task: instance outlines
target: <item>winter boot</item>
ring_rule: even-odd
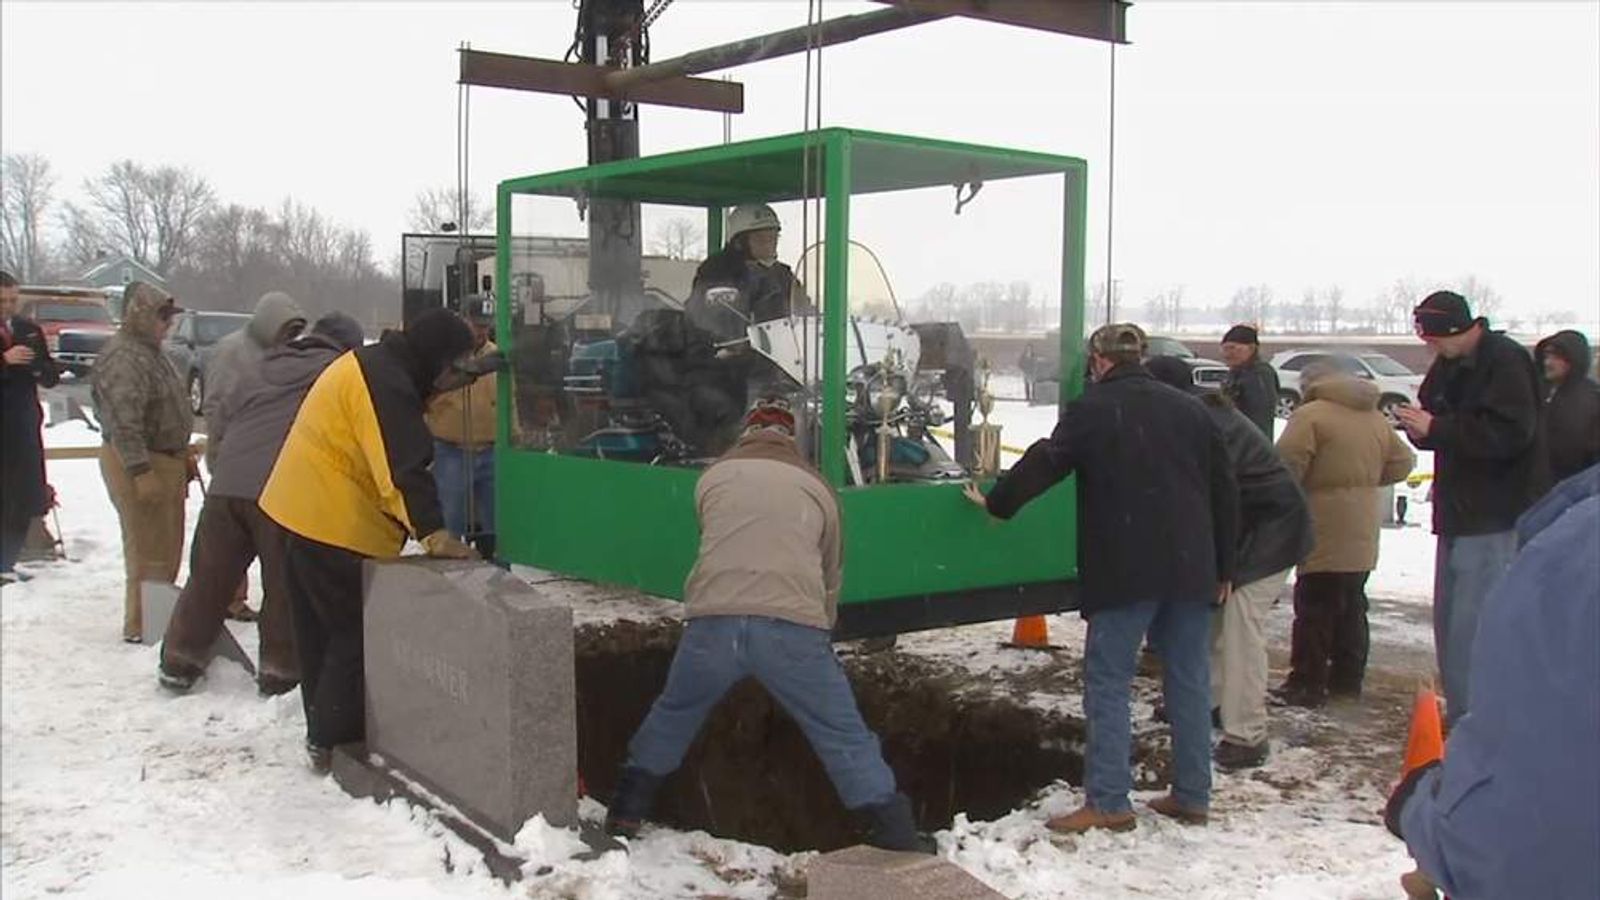
[[[1151,810],[1186,825],[1205,826],[1209,820],[1209,810],[1193,808],[1184,805],[1173,795],[1169,794],[1162,797],[1149,801],[1147,805]]]
[[[158,681],[163,688],[175,694],[185,694],[189,692],[203,673],[199,668],[179,663],[163,661],[158,668]]]
[[[932,838],[917,831],[910,800],[905,794],[897,792],[885,802],[859,808],[856,812],[864,822],[865,842],[872,846],[889,850],[932,854],[936,852],[936,846]]]
[[[305,745],[308,765],[314,774],[321,776],[327,775],[331,772],[332,764],[332,748],[318,745],[308,740]]]
[[[665,778],[634,767],[625,767],[620,774],[617,785],[612,795],[605,822],[605,833],[615,837],[632,838],[636,836],[652,809],[657,793]]]
[[[1217,744],[1213,754],[1214,760],[1218,768],[1227,771],[1258,767],[1264,764],[1269,754],[1269,745],[1265,740],[1256,746],[1225,739]]]

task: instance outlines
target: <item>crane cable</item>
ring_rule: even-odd
[[[1105,308],[1106,324],[1110,324],[1114,315],[1115,301],[1115,282],[1113,278],[1115,167],[1116,79],[1116,42],[1110,42],[1108,122],[1108,154],[1107,161],[1108,175],[1107,198],[1107,251],[1105,289],[1106,293]]]
[[[806,393],[811,394],[814,369],[820,369],[822,357],[822,300],[839,298],[824,298],[825,286],[820,284],[820,273],[824,265],[821,252],[808,259],[806,251],[811,245],[810,234],[814,214],[819,232],[824,230],[822,224],[822,202],[818,187],[811,182],[818,150],[812,139],[813,132],[822,128],[822,45],[821,40],[822,0],[808,0],[803,102],[801,197],[802,225],[801,245],[803,262],[810,271],[807,282],[817,290],[816,310],[809,336],[802,331],[802,379]],[[813,84],[816,92],[815,118],[812,113]]]

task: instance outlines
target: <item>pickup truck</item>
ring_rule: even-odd
[[[80,378],[90,371],[101,345],[117,329],[101,292],[77,289],[24,288],[21,292],[20,314],[38,324],[45,336],[47,346],[61,368]]]

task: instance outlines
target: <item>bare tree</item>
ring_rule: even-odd
[[[1341,320],[1344,314],[1344,295],[1342,287],[1335,285],[1324,290],[1323,311],[1328,333],[1336,335],[1339,333]]]
[[[186,169],[166,165],[151,171],[128,159],[114,164],[104,174],[86,182],[85,187],[97,230],[112,247],[166,277],[188,260],[201,221],[213,202],[212,192],[205,179]]]
[[[1145,319],[1151,328],[1158,331],[1176,331],[1180,326],[1183,289],[1179,287],[1166,290],[1149,297],[1144,304]]]
[[[1470,274],[1456,281],[1456,289],[1468,302],[1475,316],[1492,318],[1501,310],[1503,298],[1491,285],[1474,275]]]
[[[53,178],[48,160],[36,155],[7,154],[0,161],[0,265],[25,282],[40,277],[48,265],[47,248],[42,236],[41,226],[52,199]]]
[[[487,203],[470,191],[464,197],[458,187],[427,188],[417,193],[408,216],[407,226],[412,232],[437,233],[445,223],[453,223],[464,233],[475,234],[491,232],[495,226],[496,211],[493,204]]]
[[[108,242],[100,232],[94,216],[91,212],[75,204],[69,202],[64,204],[57,220],[64,239],[59,249],[62,264],[70,266],[85,266],[109,252]]]
[[[1104,314],[1106,322],[1112,322],[1119,321],[1123,296],[1123,292],[1120,283],[1113,278],[1109,301],[1105,282],[1097,282],[1091,292],[1088,308],[1090,319],[1096,311]]]
[[[681,260],[695,259],[704,256],[705,231],[703,227],[690,218],[680,216],[665,220],[657,224],[653,230],[650,245],[650,252],[672,259]]]
[[[927,290],[917,301],[918,317],[934,321],[946,322],[955,320],[957,313],[958,290],[954,284],[946,282],[935,285]]]
[[[1252,323],[1259,327],[1265,327],[1272,308],[1273,295],[1270,287],[1264,284],[1244,287],[1236,290],[1226,307],[1228,318],[1237,323]]]

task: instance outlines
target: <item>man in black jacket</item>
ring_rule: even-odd
[[[1395,414],[1416,447],[1434,451],[1433,528],[1438,537],[1434,597],[1434,625],[1437,657],[1447,704],[1446,723],[1452,724],[1467,712],[1471,646],[1476,635],[1481,603],[1512,561],[1516,549],[1515,522],[1543,490],[1546,474],[1538,437],[1539,387],[1532,355],[1501,332],[1489,331],[1487,320],[1473,317],[1466,299],[1454,292],[1438,291],[1425,298],[1414,310],[1415,331],[1437,354],[1419,390],[1420,410],[1402,405]]]
[[[1264,764],[1269,752],[1267,704],[1269,661],[1264,625],[1273,605],[1283,591],[1291,571],[1312,550],[1313,540],[1306,496],[1270,441],[1221,394],[1194,386],[1190,366],[1180,358],[1157,355],[1146,366],[1159,381],[1198,396],[1221,431],[1230,466],[1240,487],[1239,535],[1234,580],[1237,586],[1215,617],[1212,646],[1211,681],[1214,700],[1220,711],[1223,735],[1213,754],[1217,765],[1227,771]]]
[[[1537,344],[1535,354],[1549,387],[1540,416],[1541,432],[1552,482],[1559,482],[1600,462],[1600,385],[1589,377],[1593,357],[1590,345],[1582,333],[1574,330],[1563,330],[1545,338]]]
[[[1236,408],[1258,428],[1270,442],[1275,439],[1274,426],[1280,385],[1276,371],[1260,357],[1259,336],[1256,327],[1240,324],[1228,329],[1220,345],[1223,361],[1230,367],[1224,386],[1225,392]]]
[[[41,428],[43,417],[38,395],[39,387],[53,387],[60,376],[38,325],[18,315],[19,283],[9,272],[0,271],[0,385],[0,419],[3,423],[3,447],[0,451],[0,552],[0,584],[27,578],[14,568],[32,520],[49,510],[53,496],[46,482]]]
[[[1085,655],[1085,713],[1089,723],[1082,808],[1046,823],[1055,832],[1077,833],[1097,828],[1125,831],[1137,824],[1127,796],[1131,788],[1129,696],[1140,644],[1148,631],[1163,658],[1163,695],[1173,733],[1173,792],[1149,805],[1160,814],[1198,825],[1207,821],[1211,780],[1208,657],[1211,607],[1227,599],[1234,576],[1239,493],[1220,431],[1198,400],[1155,380],[1140,362],[1147,344],[1142,330],[1128,323],[1100,327],[1090,338],[1090,371],[1096,382],[1069,405],[1050,438],[1036,442],[986,497],[969,484],[967,498],[1003,520],[1073,472],[1077,472],[1081,612],[1089,623]]]

